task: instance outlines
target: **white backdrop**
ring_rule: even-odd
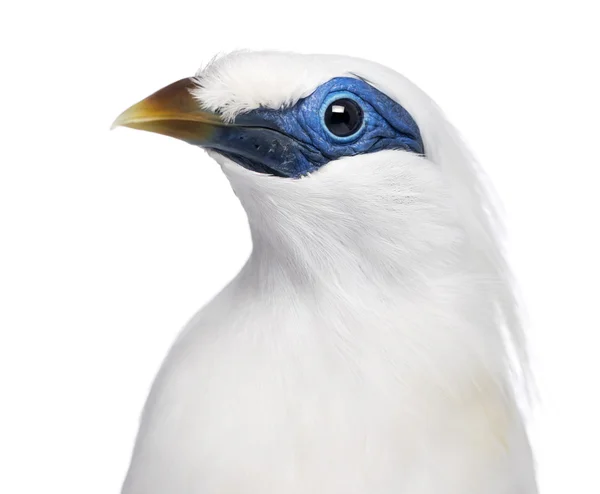
[[[15,2],[0,8],[1,73],[0,82],[0,493],[117,494],[126,469],[140,411],[151,380],[172,340],[184,323],[238,271],[251,249],[245,217],[219,168],[200,150],[164,137],[121,129],[109,133],[110,122],[126,107],[168,83],[191,74],[216,53],[237,48],[264,48],[349,54],[374,59],[408,75],[437,101],[464,135],[494,181],[505,204],[511,238],[511,256],[528,308],[528,325],[541,401],[532,429],[543,494],[599,493],[600,401],[599,314],[598,310],[600,179],[597,145],[599,129],[598,19],[591,0],[482,2],[477,0],[370,1],[353,5],[336,2],[245,2],[125,1],[79,2]]]

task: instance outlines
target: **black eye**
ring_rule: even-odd
[[[343,98],[332,102],[327,108],[324,115],[324,122],[328,130],[334,135],[338,137],[348,137],[354,134],[361,128],[363,120],[363,112],[360,106],[353,100],[347,98]]]

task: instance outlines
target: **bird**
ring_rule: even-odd
[[[191,319],[175,340],[159,370],[145,403],[122,494],[532,494],[538,491],[527,421],[527,395],[531,380],[518,294],[505,254],[505,235],[498,200],[480,164],[435,102],[407,78],[378,63],[347,56],[244,50],[217,56],[193,75],[163,88],[123,112],[112,125],[167,135],[203,149],[220,166],[246,213],[253,249],[238,275]]]

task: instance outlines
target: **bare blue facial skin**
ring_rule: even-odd
[[[315,171],[329,162],[339,158],[391,149],[400,149],[419,154],[425,153],[418,125],[403,107],[361,79],[341,77],[331,80],[317,88],[311,95],[299,101],[292,107],[279,110],[257,109],[238,116],[232,126],[220,127],[208,147],[216,150],[244,167],[257,172],[292,178],[298,178]],[[339,100],[351,100],[362,110],[360,124],[351,135],[340,137],[330,131],[325,115],[328,107]]]

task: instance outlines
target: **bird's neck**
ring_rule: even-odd
[[[389,151],[332,162],[320,172],[299,180],[289,180],[249,173],[236,166],[223,166],[248,215],[254,247],[251,260],[260,276],[286,277],[295,281],[364,284],[374,280],[381,284],[424,281],[447,275],[449,271],[463,269],[463,234],[437,169],[428,161],[413,154],[400,151]]]

